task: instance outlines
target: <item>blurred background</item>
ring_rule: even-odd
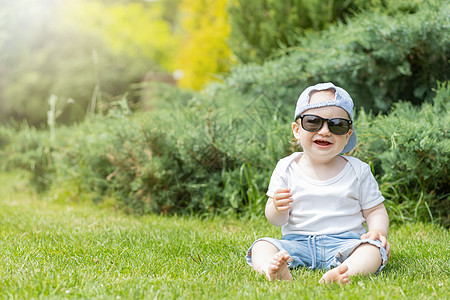
[[[119,95],[134,90],[133,85],[148,80],[168,81],[174,83],[172,74],[177,66],[177,57],[182,38],[179,19],[179,7],[182,2],[177,0],[155,1],[85,1],[44,0],[20,0],[16,1],[2,1],[0,12],[0,115],[2,123],[10,119],[25,120],[31,124],[38,125],[46,121],[48,106],[47,101],[52,94],[58,97],[59,121],[66,123],[82,120],[92,105],[100,110]],[[135,102],[139,100],[132,92],[130,99]]]
[[[236,64],[256,63],[260,64],[269,59],[276,49],[296,44],[297,39],[307,31],[321,31],[332,23],[341,22],[358,12],[369,8],[382,7],[385,1],[352,1],[340,0],[323,2],[318,0],[300,1],[290,1],[164,0],[14,0],[1,0],[0,13],[0,122],[4,123],[13,120],[26,120],[29,124],[38,126],[46,122],[49,98],[53,95],[57,97],[58,122],[68,124],[85,119],[86,113],[106,111],[111,102],[126,93],[130,106],[135,109],[152,107],[142,97],[142,86],[150,82],[160,82],[188,89],[199,90],[212,80],[219,80]]]
[[[150,212],[163,213],[236,214],[261,215],[266,201],[265,193],[273,168],[278,160],[292,152],[290,125],[296,100],[300,92],[310,84],[329,81],[345,88],[355,101],[355,128],[358,133],[358,144],[350,154],[370,164],[385,197],[391,221],[422,220],[450,225],[449,152],[450,96],[449,72],[450,42],[450,1],[443,0],[108,0],[0,0],[0,170],[26,169],[34,186],[54,199],[77,202],[88,199],[98,203],[109,203],[128,212],[142,214]]]

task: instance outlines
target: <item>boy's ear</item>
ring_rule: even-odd
[[[300,126],[297,122],[293,122],[292,125],[292,129],[294,137],[298,140],[299,138],[300,140]]]
[[[346,138],[347,142],[348,142],[353,132],[353,130],[354,129],[350,128],[346,135]]]

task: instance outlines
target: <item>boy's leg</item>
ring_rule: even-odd
[[[378,270],[382,263],[382,259],[379,248],[369,243],[359,245],[348,258],[339,266],[335,268],[330,270],[324,274],[320,282],[323,283],[335,282],[342,283],[346,283],[349,281],[348,277],[359,274],[366,275],[371,274],[375,274]]]
[[[269,280],[287,280],[292,281],[292,276],[288,268],[287,263],[290,259],[290,255],[284,250],[279,250],[272,244],[266,241],[258,241],[253,245],[251,257],[252,257],[252,265],[254,270],[258,272],[267,276]]]

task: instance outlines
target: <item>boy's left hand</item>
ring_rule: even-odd
[[[383,234],[378,231],[373,230],[375,231],[370,231],[362,235],[361,234],[361,239],[379,240],[384,248],[386,249],[386,252],[389,260],[391,253],[391,247],[389,242],[387,242],[387,238]]]

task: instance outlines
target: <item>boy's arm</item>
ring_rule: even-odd
[[[363,215],[366,220],[366,223],[368,228],[368,232],[360,237],[363,239],[370,239],[374,240],[379,239],[381,242],[383,247],[386,247],[387,242],[387,238],[389,227],[389,220],[387,212],[385,207],[383,203],[381,203],[371,208],[363,210]]]
[[[291,193],[289,189],[280,189],[275,192],[274,196],[269,198],[266,204],[265,213],[266,217],[270,223],[276,226],[281,226],[285,225],[288,221],[289,217],[289,212],[291,208],[291,203],[293,202]]]

